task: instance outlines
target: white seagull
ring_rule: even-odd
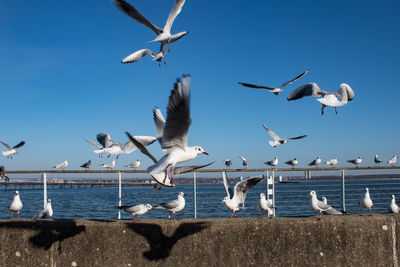
[[[312,166],[318,167],[318,166],[321,162],[322,161],[320,156],[319,156],[307,165]]]
[[[124,166],[130,168],[131,168],[135,169],[140,166],[141,162],[139,159],[138,160],[127,165]]]
[[[115,166],[116,160],[113,160],[112,163],[105,163],[98,165],[100,166],[107,169],[113,169]]]
[[[377,154],[376,154],[374,158],[375,165],[376,164],[378,165],[383,162],[379,157]]]
[[[337,210],[332,207],[332,209],[330,209],[324,212],[325,214],[330,215],[343,215],[343,213],[342,212]],[[328,202],[326,197],[322,197],[322,201],[326,204],[328,205]]]
[[[68,160],[66,160],[62,162],[58,164],[57,164],[51,168],[61,169],[60,168],[64,170],[64,167],[65,169],[68,165]]]
[[[99,156],[100,158],[103,152],[104,154],[105,150],[103,149],[110,147],[113,143],[113,141],[111,139],[109,134],[104,133],[100,133],[96,135],[97,141],[98,139],[99,144],[96,143],[86,138],[84,138],[85,140],[96,148],[98,148],[92,152],[99,154]]]
[[[271,161],[264,162],[264,164],[271,165],[269,166],[273,167],[277,166],[279,162],[277,157],[276,157]]]
[[[162,209],[174,214],[176,220],[177,219],[178,219],[176,215],[177,212],[179,212],[184,209],[185,205],[185,201],[184,196],[187,195],[182,192],[179,192],[177,197],[178,198],[169,202],[158,203],[154,209]]]
[[[156,139],[161,143],[162,151],[166,154],[158,161],[147,151],[141,151],[152,159],[155,164],[148,167],[147,172],[159,183],[163,185],[167,182],[168,174],[167,170],[170,166],[171,182],[170,187],[174,185],[173,169],[177,163],[185,162],[194,159],[197,155],[204,154],[208,155],[201,146],[188,146],[187,143],[188,131],[191,123],[190,112],[190,75],[184,75],[181,80],[178,79],[170,93],[167,109],[167,119],[165,120],[159,109],[153,110],[153,116],[157,129]],[[163,172],[164,179],[160,181],[160,176]]]
[[[392,212],[393,213],[397,214],[400,213],[400,209],[398,205],[396,204],[395,197],[393,194],[392,197],[390,208]]]
[[[81,167],[87,169],[89,169],[91,166],[91,160],[89,160],[89,161],[80,166]]]
[[[266,197],[267,196],[263,193],[262,192],[259,196],[259,205],[261,212],[261,219],[263,216],[263,212],[267,210],[268,218],[273,218],[269,216],[274,214],[274,208],[271,200],[267,200]]]
[[[317,214],[318,211],[321,218],[321,212],[326,212],[333,209],[330,205],[326,204],[323,202],[317,199],[317,194],[315,191],[311,191],[309,194],[311,197],[311,204],[310,202],[311,207],[316,213],[315,217]]]
[[[112,0],[113,3],[124,13],[138,22],[146,26],[156,33],[157,37],[152,41],[157,41],[161,43],[161,51],[164,45],[168,45],[168,52],[170,49],[169,44],[174,42],[178,40],[184,36],[189,32],[186,31],[180,32],[175,34],[171,34],[170,31],[173,23],[178,14],[180,13],[185,2],[185,0],[176,0],[175,4],[170,13],[163,29],[161,29],[156,26],[148,20],[141,14],[139,13],[137,9],[125,1],[121,0]]]
[[[156,54],[149,49],[141,49],[139,50],[134,52],[123,59],[120,61],[124,64],[137,62],[147,55],[150,55],[153,59],[151,60],[159,62],[159,66],[161,66],[160,62],[162,62],[163,61],[165,65],[164,56],[164,54],[162,50],[161,50]],[[161,48],[159,49],[162,49],[162,45]]]
[[[289,140],[300,139],[304,138],[308,135],[297,136],[299,137],[287,138],[283,139],[281,138],[274,132],[268,128],[267,127],[266,125],[263,125],[264,128],[268,133],[274,140],[272,141],[268,141],[268,142],[271,146],[275,147],[279,145],[287,143]]]
[[[138,204],[140,205],[130,206],[119,206],[118,208],[123,210],[126,212],[131,214],[133,220],[136,220],[138,215],[142,215],[146,213],[153,208],[152,207],[150,204]]]
[[[227,157],[224,161],[225,166],[229,168],[232,164],[232,161],[228,158]]]
[[[247,87],[258,89],[266,89],[270,90],[269,92],[273,93],[276,95],[280,95],[278,94],[284,90],[280,89],[296,81],[301,78],[307,74],[309,70],[306,70],[306,71],[291,80],[286,82],[278,87],[274,87],[262,86],[251,84],[240,82],[238,83],[241,85]]]
[[[4,145],[7,149],[7,151],[2,151],[2,155],[7,157],[8,158],[12,159],[12,155],[17,153],[17,149],[25,144],[25,141],[22,141],[13,147],[11,147],[6,143],[2,141],[0,141],[0,143]]]
[[[335,107],[335,112],[337,113],[336,107],[339,107],[345,105],[354,98],[355,94],[351,87],[347,83],[342,83],[337,91],[332,93],[325,91],[321,90],[316,83],[310,83],[302,86],[298,88],[291,92],[287,98],[288,101],[295,100],[299,99],[306,96],[321,97],[316,99],[318,101],[322,104],[321,115],[325,114],[324,113],[324,107],[329,106]]]
[[[236,183],[233,190],[230,186],[227,178],[226,171],[223,171],[222,174],[224,186],[227,194],[227,196],[220,202],[225,204],[227,208],[233,211],[232,215],[229,217],[232,218],[233,216],[237,217],[236,212],[241,210],[244,206],[245,199],[248,191],[264,178],[262,175],[258,176],[250,177]],[[243,207],[239,207],[240,204]]]
[[[285,163],[292,166],[293,169],[298,163],[298,159],[296,158],[293,159],[286,162]]]
[[[338,162],[338,158],[333,158],[335,159],[328,160],[326,163],[326,165],[330,165],[333,166],[337,164]]]
[[[398,159],[397,155],[393,156],[392,157],[387,163],[390,164],[394,165],[393,166],[397,163],[397,159]]]
[[[363,208],[367,208],[369,211],[370,215],[372,215],[371,212],[371,208],[372,210],[373,203],[370,197],[369,189],[367,188],[365,188],[365,194],[363,199],[359,201],[360,209],[360,215],[362,215],[362,210]]]
[[[242,164],[244,168],[247,168],[248,164],[248,160],[242,156],[240,156],[238,157],[242,160]]]
[[[15,191],[13,200],[9,206],[9,210],[11,211],[11,219],[13,219],[13,213],[16,212],[17,212],[18,216],[19,219],[20,217],[19,212],[21,211],[23,206],[21,201],[20,198],[19,191]]]
[[[37,215],[32,218],[34,219],[47,219],[52,217],[53,215],[53,211],[51,203],[51,199],[48,199],[46,204],[43,210],[40,211]]]
[[[347,162],[357,165],[355,166],[358,167],[358,164],[361,164],[363,159],[362,157],[358,157],[358,158],[350,160],[347,160]]]

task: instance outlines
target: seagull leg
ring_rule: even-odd
[[[120,155],[117,155],[116,160],[118,160],[119,156]]]
[[[19,211],[17,212],[18,218],[19,220],[20,218]]]
[[[261,208],[261,213],[260,218],[261,220],[263,216],[263,212]]]
[[[169,44],[167,44],[168,48],[168,52],[170,52],[170,48]]]
[[[160,192],[162,188],[161,185],[158,189],[159,193]]]
[[[323,104],[322,105],[321,112],[321,116],[324,115],[324,108],[327,106]]]
[[[157,185],[154,185],[153,189],[157,189]]]
[[[168,174],[167,171],[168,165],[165,169],[165,176],[163,181],[164,185]]]
[[[158,63],[158,66],[161,67],[161,65],[162,64]]]
[[[173,167],[170,168],[171,178],[171,184],[174,185],[174,181],[173,172]]]
[[[337,109],[335,106],[335,113],[338,114]]]

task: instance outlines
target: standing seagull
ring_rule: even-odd
[[[262,192],[259,196],[259,205],[261,212],[261,219],[263,216],[263,212],[267,210],[268,218],[273,218],[269,216],[274,214],[274,208],[271,200],[267,200],[265,194],[263,193]]]
[[[318,167],[318,166],[321,162],[322,161],[320,156],[319,156],[307,165],[312,166]]]
[[[285,163],[292,166],[293,169],[298,163],[298,159],[296,158],[293,159],[286,162]]]
[[[19,219],[20,217],[19,212],[21,211],[23,206],[21,200],[20,201],[19,191],[15,191],[14,198],[9,207],[9,209],[11,212],[11,219],[13,219],[13,213],[16,212],[17,212],[18,216]]]
[[[373,203],[370,197],[369,189],[367,188],[365,188],[365,194],[363,199],[359,201],[360,209],[360,215],[362,215],[362,210],[363,208],[367,208],[368,209],[371,216],[372,216],[371,211],[373,204]]]
[[[299,99],[306,96],[318,97],[322,97],[317,99],[322,105],[321,111],[321,115],[325,114],[324,113],[324,108],[327,106],[331,106],[335,108],[335,112],[337,115],[337,111],[336,107],[339,107],[345,105],[354,98],[355,94],[351,87],[347,83],[342,83],[337,91],[331,93],[321,90],[316,83],[311,83],[301,86],[298,88],[291,92],[287,98],[288,101],[295,100]]]
[[[2,155],[7,157],[8,158],[12,159],[12,155],[17,153],[17,149],[25,144],[25,141],[22,141],[13,147],[11,147],[6,143],[2,141],[0,141],[0,143],[4,145],[7,149],[7,151],[2,151]]]
[[[120,206],[117,208],[122,209],[126,212],[131,214],[133,220],[136,220],[138,215],[142,215],[146,213],[153,208],[152,207],[150,204],[143,205],[145,204],[138,204],[140,205],[130,206]]]
[[[276,94],[274,95],[279,95],[279,93],[283,91],[281,88],[294,82],[301,78],[307,74],[309,70],[306,70],[306,71],[299,75],[293,79],[285,83],[278,87],[273,88],[275,87],[261,86],[256,85],[240,82],[238,83],[241,85],[247,87],[258,89],[267,89],[271,91],[269,92]]]
[[[232,218],[233,216],[237,217],[236,212],[241,210],[244,206],[245,199],[248,191],[264,178],[263,176],[258,176],[250,177],[236,183],[233,190],[230,186],[227,178],[226,171],[223,171],[222,174],[224,186],[226,191],[227,195],[220,203],[225,203],[226,207],[233,211],[232,215],[229,217]],[[242,206],[242,208],[239,208],[240,203]]]
[[[400,211],[400,209],[398,205],[396,204],[395,197],[393,194],[392,197],[390,208],[392,212],[393,213],[398,214]]]
[[[229,168],[232,164],[232,161],[228,158],[227,157],[224,161],[225,166]]]
[[[279,162],[277,157],[276,157],[271,161],[264,162],[264,164],[271,165],[269,166],[274,167],[278,165],[278,161]]]
[[[268,142],[271,146],[275,147],[279,145],[287,143],[289,140],[300,139],[304,138],[308,135],[297,136],[299,137],[287,138],[283,139],[279,137],[276,133],[271,130],[264,125],[263,126],[264,128],[268,133],[274,140],[272,141],[268,141]]]
[[[91,166],[91,160],[89,160],[89,161],[80,166],[81,167],[87,169],[89,169]]]
[[[330,209],[324,212],[325,214],[330,215],[343,215],[343,213],[342,212],[337,210],[332,207],[332,209]],[[326,197],[322,197],[322,201],[326,204],[328,205],[328,202]]]
[[[185,201],[184,196],[187,195],[182,192],[179,192],[177,197],[178,198],[169,202],[165,202],[157,204],[155,209],[162,209],[174,214],[176,220],[177,219],[176,212],[178,212],[184,209],[185,205]]]
[[[318,211],[321,218],[321,212],[327,212],[328,210],[332,210],[333,208],[329,205],[317,199],[317,194],[315,191],[311,191],[309,194],[311,197],[311,207],[316,213],[315,217],[316,216]]]
[[[180,81],[179,78],[174,85],[174,89],[171,91],[168,103],[167,112],[167,119],[165,120],[158,108],[153,111],[153,116],[157,129],[157,133],[156,137],[160,144],[165,155],[158,161],[147,151],[140,150],[152,159],[156,163],[147,168],[147,172],[159,183],[165,186],[168,176],[167,168],[170,167],[171,181],[171,187],[174,183],[173,170],[176,164],[194,159],[197,155],[204,154],[208,155],[201,146],[188,146],[187,143],[188,131],[191,123],[190,112],[190,75],[184,75]],[[160,182],[160,174],[164,173],[164,179]]]
[[[347,160],[347,162],[357,165],[355,166],[358,167],[358,164],[362,163],[363,158],[362,157],[358,157],[358,158],[350,160]]]
[[[376,165],[378,165],[383,162],[379,157],[377,154],[376,154],[374,158],[374,161]]]
[[[48,199],[46,204],[43,210],[40,211],[37,215],[32,218],[34,219],[47,219],[52,217],[53,215],[53,211],[51,203],[51,199]]]
[[[397,154],[396,156],[392,156],[392,158],[386,163],[391,164],[392,164],[394,167],[397,162],[397,158],[398,160]]]
[[[242,164],[244,168],[247,168],[248,164],[248,160],[242,156],[240,156],[238,157],[242,160]]]
[[[141,14],[137,10],[137,9],[125,1],[121,0],[112,0],[113,3],[124,13],[138,22],[146,26],[156,33],[157,37],[152,41],[157,41],[161,43],[161,49],[163,52],[163,46],[168,44],[168,51],[170,51],[169,44],[174,42],[178,40],[184,36],[189,32],[186,31],[180,32],[176,34],[171,35],[170,31],[173,23],[178,14],[180,13],[185,2],[185,0],[176,0],[175,4],[170,13],[163,29],[161,29],[156,26],[148,20]]]
[[[332,159],[326,162],[327,165],[329,165],[333,166],[337,164],[338,162],[338,158],[333,158],[335,159]]]
[[[141,162],[139,159],[138,160],[127,165],[124,166],[130,168],[131,168],[135,169],[140,166]]]
[[[51,167],[54,168],[59,169],[60,167],[63,171],[68,165],[68,160],[65,160],[65,161],[55,165],[56,166]]]
[[[113,169],[115,166],[116,161],[114,160],[113,159],[112,163],[105,163],[98,165],[100,166],[107,169]]]

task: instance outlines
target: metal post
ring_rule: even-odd
[[[46,173],[42,173],[43,185],[43,204],[44,208],[45,208],[47,201],[47,175]]]
[[[275,174],[273,170],[272,172],[272,185],[273,195],[273,199],[272,204],[273,202],[273,207],[275,207]],[[273,217],[275,217],[276,211],[277,210],[273,209]]]
[[[266,183],[266,194],[268,194],[268,189],[269,185],[268,185],[269,171],[266,171],[267,182]]]
[[[311,180],[312,176],[311,175],[311,170],[309,170],[308,178]]]
[[[194,194],[194,217],[196,220],[197,216],[197,193],[196,176],[196,172],[193,172],[193,177],[194,181],[193,179],[194,188],[193,186]]]
[[[343,211],[346,211],[345,200],[345,177],[344,170],[342,170],[342,205]]]
[[[307,171],[305,170],[304,172],[305,180],[307,180]]]
[[[119,199],[118,206],[121,206],[122,204],[122,198],[121,200],[122,196],[121,198],[122,193],[121,188],[121,172],[118,172],[118,178],[119,194]],[[118,215],[118,219],[121,219],[121,212],[119,208]]]

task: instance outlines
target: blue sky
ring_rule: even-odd
[[[277,156],[282,162],[297,157],[302,167],[319,155],[324,161],[339,156],[339,166],[349,166],[344,161],[361,155],[365,160],[364,165],[371,165],[376,152],[386,161],[393,155],[399,154],[399,116],[397,79],[400,75],[399,1],[236,1],[187,1],[172,28],[173,33],[186,30],[190,33],[171,46],[171,53],[166,56],[167,64],[159,67],[147,57],[135,64],[123,65],[119,61],[132,52],[143,48],[158,49],[158,44],[147,42],[156,38],[152,31],[123,14],[109,0],[67,1],[13,1],[5,0],[0,2],[0,90],[2,94],[2,121],[0,140],[13,145],[24,139],[27,143],[11,161],[1,156],[0,164],[11,170],[47,169],[67,158],[70,162],[68,169],[76,169],[90,158],[95,165],[112,160],[98,159],[83,137],[94,140],[97,133],[108,132],[114,140],[126,141],[125,130],[137,135],[155,135],[155,128],[152,118],[152,109],[157,106],[165,113],[169,93],[175,79],[185,73],[192,74],[191,125],[189,132],[189,145],[201,145],[211,156],[198,156],[192,163],[204,163],[215,160],[214,168],[222,168],[224,157],[232,158],[235,167],[241,167],[239,155],[246,156],[250,168],[264,167],[263,162]],[[354,100],[338,110],[337,116],[332,108],[327,108],[324,116],[320,115],[320,104],[312,97],[289,103],[285,97],[298,86],[314,81],[323,89],[330,91],[337,90],[341,82],[345,82],[352,86],[356,95]],[[152,22],[162,27],[173,4],[172,0],[130,1]],[[277,86],[307,69],[311,70],[305,77],[289,86],[278,98],[270,93],[239,86],[238,81],[273,86]],[[262,127],[263,122],[283,138],[307,134],[308,138],[291,142],[277,148],[268,146],[269,137]],[[142,169],[151,163],[138,152],[120,157],[117,168],[137,159],[142,159]],[[159,145],[155,143],[148,148],[157,158],[162,155]]]

